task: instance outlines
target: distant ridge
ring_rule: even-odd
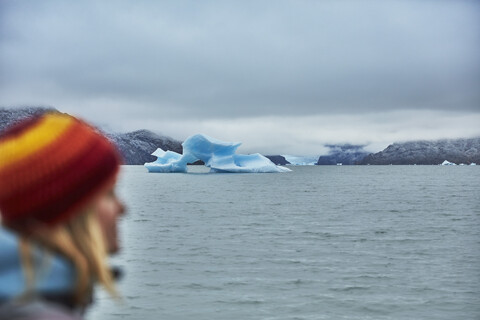
[[[113,133],[103,132],[118,148],[124,159],[124,163],[128,165],[142,165],[146,162],[156,161],[156,157],[150,155],[158,148],[166,150],[171,150],[177,152],[182,153],[182,149],[181,142],[168,137],[157,135],[156,133],[146,130],[140,130],[126,133]],[[47,107],[26,107],[24,108],[0,108],[0,132],[12,125],[24,119],[47,112],[60,112],[56,109]]]
[[[182,149],[181,142],[168,137],[158,135],[151,131],[147,130],[138,130],[133,132],[123,133],[106,133],[106,136],[115,143],[123,156],[126,165],[142,165],[147,162],[152,162],[158,159],[150,154],[158,148],[162,148],[164,150],[170,150],[178,153],[182,153]]]
[[[56,109],[51,107],[26,107],[22,108],[0,108],[0,132],[12,125],[24,119],[28,118],[48,112],[60,112]]]
[[[435,165],[440,164],[445,160],[458,164],[480,163],[480,136],[479,138],[461,139],[448,139],[433,141],[414,141],[402,143],[395,143],[380,152],[368,155],[362,160],[357,163],[363,165],[416,165]]]
[[[324,145],[329,148],[329,154],[327,155],[320,156],[316,164],[319,165],[334,165],[338,164],[349,165],[353,165],[362,160],[366,157],[369,153],[364,150],[365,145],[358,145],[345,144],[341,145]]]
[[[480,163],[480,137],[475,138],[441,140],[433,141],[414,141],[402,143],[394,143],[382,151],[377,153],[368,154],[363,150],[363,146],[351,145],[327,145],[330,149],[330,153],[319,158],[317,165],[326,164],[332,165],[336,163],[366,165],[435,165],[440,164],[445,160],[458,164]],[[149,130],[138,130],[133,132],[123,133],[117,133],[103,132],[118,147],[127,165],[142,165],[146,162],[152,162],[157,159],[150,154],[158,148],[182,153],[182,146],[180,141],[165,136],[161,136]],[[48,107],[0,108],[0,131],[13,124],[26,118],[48,112],[61,112],[54,108]],[[285,165],[291,163],[283,156],[275,155],[268,156],[276,164]]]
[[[267,155],[264,157],[266,157],[274,163],[274,164],[279,165],[289,165],[290,163],[290,162],[286,160],[284,156],[278,155]]]

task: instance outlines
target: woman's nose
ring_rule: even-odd
[[[127,210],[125,205],[122,200],[117,200],[118,210],[118,214],[121,216],[125,215],[125,214]]]

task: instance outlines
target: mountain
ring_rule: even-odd
[[[99,129],[117,146],[124,159],[125,164],[132,165],[142,165],[146,162],[156,161],[156,157],[150,155],[158,148],[165,150],[171,150],[177,152],[182,153],[182,149],[181,142],[168,137],[158,135],[153,132],[146,130],[141,130],[125,133],[112,133],[104,132]],[[27,107],[25,108],[0,108],[0,132],[11,125],[24,119],[47,112],[59,112],[57,109],[40,107]]]
[[[422,165],[435,165],[440,164],[445,160],[458,164],[462,163],[469,164],[473,162],[480,163],[480,138],[472,138],[468,139],[443,140],[433,141],[416,141],[401,143],[394,143],[382,151],[374,154],[370,154],[357,164],[369,165],[387,165],[391,164],[400,165],[411,165],[415,164]]]
[[[142,165],[147,162],[152,162],[158,159],[150,154],[158,148],[162,148],[164,150],[170,150],[178,153],[182,153],[182,149],[181,142],[168,137],[158,135],[148,130],[139,130],[134,132],[124,133],[104,133],[114,144],[116,144],[122,155],[126,164],[131,165]]]
[[[400,164],[408,165],[417,164],[440,164],[445,160],[459,164],[480,163],[480,138],[428,141],[416,141],[392,144],[382,151],[374,154],[369,154],[363,150],[363,146],[346,144],[342,145],[327,145],[330,149],[329,155],[320,156],[316,164],[321,165],[333,165],[338,163],[347,164],[379,165]],[[146,162],[151,162],[157,159],[150,154],[158,148],[182,153],[181,141],[166,137],[147,130],[139,130],[134,132],[122,133],[104,133],[111,141],[117,145],[124,158],[125,164],[134,165],[142,165]],[[47,112],[60,112],[54,108],[38,107],[27,107],[23,108],[0,108],[0,131],[20,120]],[[285,165],[293,162],[292,156],[268,156],[275,164]]]
[[[23,108],[17,108],[13,109],[7,108],[0,108],[0,132],[12,125],[24,119],[28,118],[48,112],[57,112],[59,111],[53,108],[43,107],[27,107]]]
[[[286,160],[287,159],[283,156],[279,155],[266,155],[265,157],[272,161],[274,164],[279,165],[286,165],[290,164],[290,162]]]
[[[345,144],[341,145],[325,145],[330,149],[327,155],[320,156],[316,164],[319,165],[335,165],[340,163],[344,165],[352,165],[364,159],[369,153],[365,151],[363,145],[358,145]]]

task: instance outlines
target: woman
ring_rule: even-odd
[[[92,300],[93,288],[96,283],[102,284],[111,295],[117,296],[112,273],[107,264],[107,254],[118,251],[117,218],[124,213],[124,207],[115,194],[114,186],[121,161],[117,150],[102,134],[84,122],[66,114],[48,113],[20,123],[0,135],[0,212],[1,216],[0,243],[0,319],[78,319]]]

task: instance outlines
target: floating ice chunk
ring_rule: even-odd
[[[214,163],[220,166],[224,165],[227,166],[233,161],[232,157],[241,143],[235,142],[226,142],[201,134],[197,134],[187,138],[182,144],[184,157],[188,155],[196,159],[193,161],[202,160],[207,167],[212,167],[213,162]]]
[[[477,164],[473,162],[469,164],[471,165],[472,166],[478,165]]]
[[[282,155],[290,164],[295,165],[302,165],[300,166],[309,165],[314,165],[316,164],[318,160],[318,156],[312,157],[304,157],[289,155]]]
[[[144,165],[148,170],[150,172],[187,172],[187,166],[186,168],[187,162],[183,163],[182,156],[181,154],[171,151],[165,151],[159,148],[151,154],[156,156],[157,160],[153,162],[149,163],[145,163]]]
[[[267,158],[260,154],[259,153],[247,155],[235,154],[228,158],[228,162],[226,158],[216,159],[212,158],[212,160],[208,166],[210,167],[212,172],[220,172],[243,173],[256,173],[279,172],[287,172],[292,170],[284,167],[277,166]]]
[[[444,162],[440,165],[457,165],[454,163],[450,162],[446,160],[444,160]]]
[[[291,171],[290,169],[276,165],[267,158],[257,153],[248,155],[235,154],[236,150],[242,144],[237,142],[226,142],[201,134],[196,134],[188,138],[182,143],[183,149],[183,155],[169,151],[165,152],[159,148],[152,154],[158,157],[157,161],[150,163],[144,163],[149,172],[187,172],[187,164],[192,163],[198,160],[202,160],[207,167],[211,168],[211,172],[252,173],[265,172],[284,172]]]

